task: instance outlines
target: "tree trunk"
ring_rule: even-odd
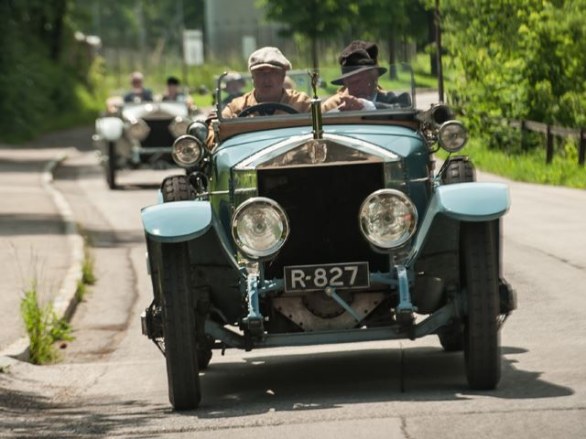
[[[311,45],[312,61],[313,69],[316,71],[320,70],[319,69],[319,64],[318,49],[317,44],[318,46],[318,42],[316,37],[312,37],[311,40]]]
[[[436,35],[435,16],[435,12],[432,8],[432,10],[428,11],[428,26],[429,32],[428,39],[429,47],[433,50],[431,50],[429,55],[430,65],[430,69],[431,75],[437,77],[438,71],[437,66],[438,68],[435,49],[436,51]]]
[[[397,79],[397,70],[396,57],[397,59],[396,49],[395,34],[391,33],[388,40],[389,64],[390,68],[389,71],[390,79],[392,80]]]

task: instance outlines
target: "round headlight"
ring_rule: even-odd
[[[178,137],[184,134],[186,134],[190,121],[180,116],[176,116],[172,121],[169,126],[169,130],[174,137]]]
[[[179,137],[174,141],[172,149],[172,157],[177,164],[181,166],[191,166],[198,163],[202,159],[204,152],[204,148],[202,143],[194,137],[189,135],[184,135]]]
[[[236,209],[232,218],[232,235],[237,246],[244,254],[254,259],[263,258],[273,255],[284,245],[289,233],[289,226],[287,217],[285,212],[278,203],[268,198],[260,197],[248,199]]]
[[[449,152],[456,152],[463,148],[468,139],[467,131],[463,124],[459,121],[451,120],[443,123],[440,127],[438,133],[438,139],[440,146]]]
[[[362,204],[360,208],[359,218],[361,231],[368,241],[380,248],[389,249],[401,246],[410,239],[416,230],[417,218],[417,211],[414,205],[408,197],[400,191],[392,189],[381,189],[368,196]]]
[[[129,127],[128,125],[127,131],[130,137],[139,141],[145,140],[150,131],[150,128],[143,119],[131,120]]]

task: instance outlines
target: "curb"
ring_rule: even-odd
[[[60,290],[53,300],[53,308],[58,318],[70,320],[77,304],[75,296],[78,284],[81,280],[84,255],[84,241],[74,220],[73,211],[64,196],[53,185],[53,173],[56,167],[68,158],[66,151],[59,154],[46,164],[41,175],[41,186],[51,197],[65,225],[65,231],[70,247],[70,266],[62,282]],[[29,337],[22,337],[0,352],[0,357],[7,356],[23,361],[28,361]]]

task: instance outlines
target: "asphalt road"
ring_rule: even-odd
[[[204,399],[198,412],[172,413],[168,402],[164,358],[140,330],[139,314],[150,303],[151,289],[145,266],[145,248],[139,213],[141,208],[155,202],[155,190],[166,171],[129,171],[120,176],[123,190],[108,191],[94,152],[77,151],[57,170],[56,185],[73,207],[75,217],[90,236],[98,280],[79,307],[72,322],[77,340],[64,346],[62,363],[41,367],[13,361],[0,376],[0,437],[49,437],[62,438],[95,437],[238,438],[281,437],[442,439],[447,438],[583,438],[586,434],[586,322],[584,318],[586,273],[585,191],[510,183],[512,206],[504,221],[504,275],[518,292],[519,306],[502,328],[503,374],[499,389],[492,392],[471,392],[466,387],[462,353],[444,353],[435,337],[411,341],[261,350],[247,353],[229,349],[223,357],[216,351],[210,368],[202,377]],[[494,176],[480,175],[480,180],[498,180]]]

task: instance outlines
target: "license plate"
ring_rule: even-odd
[[[365,288],[369,287],[369,267],[368,262],[355,262],[349,263],[311,265],[290,266],[284,267],[284,288],[286,292],[322,290],[329,286],[338,289],[346,289]]]

